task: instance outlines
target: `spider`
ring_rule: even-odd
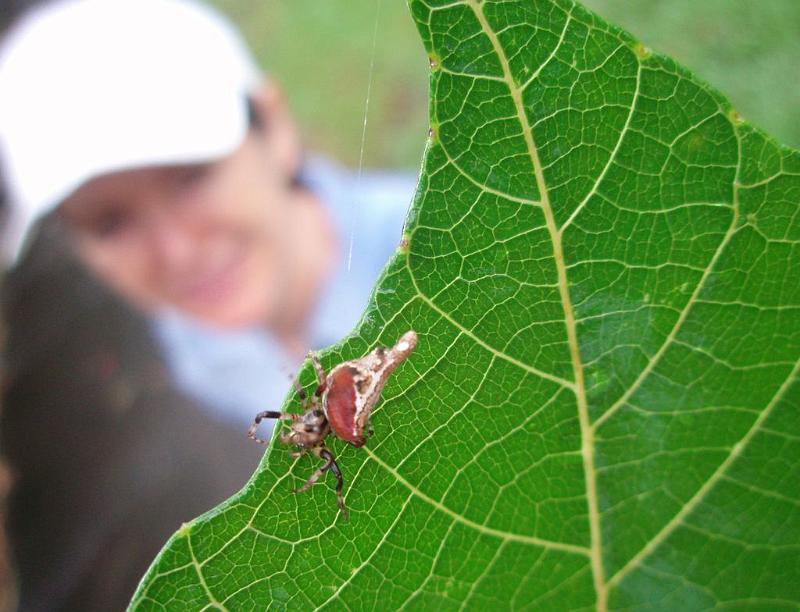
[[[330,433],[355,447],[362,447],[373,432],[370,420],[371,413],[391,372],[411,354],[417,343],[417,333],[411,330],[403,334],[392,348],[378,347],[363,357],[341,363],[335,367],[326,375],[316,354],[308,353],[318,377],[318,386],[310,399],[295,379],[293,383],[303,405],[304,412],[299,414],[276,411],[264,411],[257,414],[248,432],[249,437],[261,444],[268,443],[256,435],[260,422],[266,418],[291,421],[290,430],[281,434],[278,440],[283,444],[296,446],[299,450],[290,451],[290,457],[299,458],[309,451],[324,462],[295,493],[301,493],[310,489],[325,472],[330,470],[337,477],[336,496],[341,513],[346,519],[347,511],[342,493],[344,483],[341,471],[331,451],[325,447],[325,440]]]

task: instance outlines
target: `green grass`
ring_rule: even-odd
[[[370,60],[375,61],[364,155],[364,167],[393,167],[418,168],[427,132],[427,60],[403,0],[273,0],[265,2],[245,2],[241,0],[214,0],[241,28],[264,69],[283,85],[310,147],[329,154],[354,167],[359,160]],[[702,0],[585,0],[586,6],[628,30],[653,50],[668,54],[723,92],[745,117],[786,144],[800,147],[800,89],[797,85],[800,59],[800,2],[796,0]],[[372,57],[373,35],[378,8],[378,44]]]

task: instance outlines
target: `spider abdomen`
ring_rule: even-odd
[[[343,364],[332,371],[328,378],[327,389],[323,399],[323,404],[327,418],[331,428],[337,437],[357,447],[363,446],[365,442],[362,429],[357,424],[357,390],[354,378],[358,375],[358,370],[350,365]]]

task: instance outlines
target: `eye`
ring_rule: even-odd
[[[171,177],[174,185],[178,188],[185,189],[191,189],[201,184],[211,175],[214,163],[201,163],[199,164],[192,164],[180,166],[175,168]]]
[[[80,230],[97,239],[108,239],[116,237],[125,232],[132,224],[132,218],[126,211],[112,208],[98,213],[83,221],[79,224]]]

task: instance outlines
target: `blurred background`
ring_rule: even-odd
[[[283,84],[311,148],[328,154],[351,166],[358,164],[370,61],[374,64],[364,156],[364,166],[418,169],[427,130],[427,59],[404,0],[306,0],[247,2],[240,0],[212,0],[239,25],[263,66]],[[800,1],[791,0],[587,0],[582,3],[604,18],[623,27],[655,51],[669,55],[720,90],[746,118],[788,146],[800,147]],[[378,43],[372,57],[372,44],[377,16]]]
[[[263,67],[282,83],[312,149],[324,152],[352,167],[358,165],[370,62],[374,63],[364,156],[365,166],[418,169],[427,130],[427,60],[404,0],[268,0],[260,2],[241,0],[209,0],[239,26]],[[583,0],[583,4],[607,20],[624,28],[656,52],[668,54],[722,92],[742,115],[786,145],[800,148],[800,4],[797,0],[602,0]],[[0,7],[0,30],[21,10],[42,0],[2,0]],[[377,43],[372,52],[377,19]]]

